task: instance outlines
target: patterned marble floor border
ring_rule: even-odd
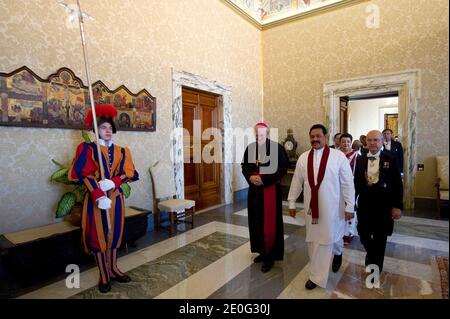
[[[295,218],[285,214],[283,214],[283,222],[287,224],[290,224],[300,226],[304,226],[305,224],[304,213],[302,209],[299,214],[298,212]],[[244,216],[248,216],[247,209],[243,209],[234,213],[235,215]]]
[[[250,253],[249,244],[247,243],[239,247],[201,270],[160,294],[155,298],[206,298],[250,266],[255,255]],[[126,272],[218,231],[247,238],[248,238],[248,227],[219,222],[211,222],[178,235],[120,258],[118,262],[120,268]],[[306,265],[284,289],[277,298],[309,299],[313,298],[326,299],[335,297],[344,298],[349,298],[335,289],[342,278],[343,271],[334,274],[330,273],[327,289],[318,288],[308,292],[304,287],[308,274]],[[418,280],[423,286],[424,294],[432,290],[429,284],[435,281],[431,265],[404,260],[386,256],[385,261],[385,272]],[[81,292],[97,285],[98,279],[97,269],[93,268],[81,274],[81,289],[67,289],[63,280],[19,297],[20,298],[69,298]],[[387,240],[396,244],[433,249],[448,255],[448,241],[443,241],[400,234],[395,234]],[[363,265],[365,255],[364,251],[344,248],[343,270],[351,265]],[[420,218],[404,217],[406,221],[424,225],[445,226],[443,221],[429,221]],[[287,217],[286,223],[303,226],[305,220],[299,213],[296,218]],[[248,215],[246,209],[233,213],[242,216]],[[198,281],[206,284],[198,285]]]
[[[334,293],[338,298],[350,298],[336,290],[338,284],[344,275],[343,271],[351,264],[364,266],[365,252],[344,248],[343,255],[343,263],[340,270],[336,273],[330,272],[326,290],[319,287],[313,290],[308,290],[303,286],[308,279],[308,272],[309,262],[297,275],[278,297],[278,299],[330,299]],[[423,295],[433,294],[432,284],[434,281],[433,271],[431,266],[389,257],[385,257],[384,272],[401,276],[413,278],[419,280],[422,286],[421,291]]]
[[[121,270],[127,272],[141,265],[191,243],[199,239],[209,235],[217,231],[248,238],[249,237],[248,228],[246,227],[218,222],[211,222],[176,236],[163,241],[151,246],[130,254],[124,256],[118,260],[118,265]],[[64,279],[60,281],[29,293],[18,297],[20,299],[39,299],[43,298],[48,299],[62,299],[71,297],[98,284],[98,271],[95,267],[80,274],[80,288],[67,289]],[[250,263],[253,257],[247,249],[246,257]]]
[[[436,226],[447,227],[448,229],[449,225],[449,221],[442,220],[438,220],[423,218],[414,217],[410,216],[402,216],[400,220],[401,221],[409,222],[418,224]]]
[[[388,242],[405,245],[436,250],[448,253],[449,251],[449,245],[448,241],[445,241],[433,239],[394,233],[392,236],[388,237]],[[405,216],[401,218],[406,222],[414,223],[418,224],[436,226],[448,226],[448,222],[444,221],[439,221]],[[304,212],[302,209],[295,218],[289,216],[284,214],[283,217],[283,222],[289,224],[301,226],[305,226]],[[236,215],[243,216],[247,216],[247,209],[243,209],[234,213]],[[303,207],[302,204],[297,203],[297,207]]]
[[[405,235],[394,233],[393,235],[388,237],[388,242],[398,244],[411,246],[423,248],[436,250],[448,253],[449,251],[449,241],[444,241],[438,240]]]

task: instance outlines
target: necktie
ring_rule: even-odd
[[[377,158],[374,156],[369,156],[367,158],[371,161],[373,161]]]

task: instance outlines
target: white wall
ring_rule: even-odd
[[[381,98],[365,100],[361,100],[349,101],[349,119],[348,128],[354,139],[358,139],[360,135],[367,135],[368,131],[376,129],[382,131],[384,128],[384,113],[398,113],[398,97],[393,97],[391,98]]]

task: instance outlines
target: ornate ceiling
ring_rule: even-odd
[[[232,8],[257,27],[262,30],[294,20],[315,14],[321,13],[347,5],[356,3],[368,0],[221,0]]]

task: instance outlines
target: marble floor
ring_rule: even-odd
[[[66,288],[66,274],[57,274],[52,278],[38,281],[27,287],[17,287],[2,291],[0,296],[6,298],[27,298],[38,299],[45,298],[96,299],[100,298],[143,299],[153,298],[168,299],[395,299],[441,299],[446,295],[448,299],[448,286],[443,286],[442,282],[448,282],[449,221],[405,216],[396,223],[393,236],[389,237],[386,249],[385,267],[379,279],[379,286],[368,288],[366,271],[364,265],[365,252],[357,237],[344,248],[342,268],[336,273],[331,272],[326,289],[318,288],[311,291],[306,290],[304,285],[308,278],[308,261],[303,213],[298,214],[295,219],[285,214],[284,219],[285,241],[285,256],[283,261],[277,262],[268,273],[261,273],[261,264],[256,264],[252,261],[256,254],[250,253],[245,200],[234,204],[219,207],[199,213],[196,217],[196,228],[180,226],[176,236],[170,237],[164,232],[150,232],[138,242],[138,246],[120,254],[118,266],[132,278],[132,282],[125,284],[113,283],[111,292],[102,295],[97,291],[98,275],[97,269],[91,265],[82,269],[79,288]],[[442,260],[446,261],[447,273],[442,270]],[[14,284],[14,278],[8,278],[9,282]]]

